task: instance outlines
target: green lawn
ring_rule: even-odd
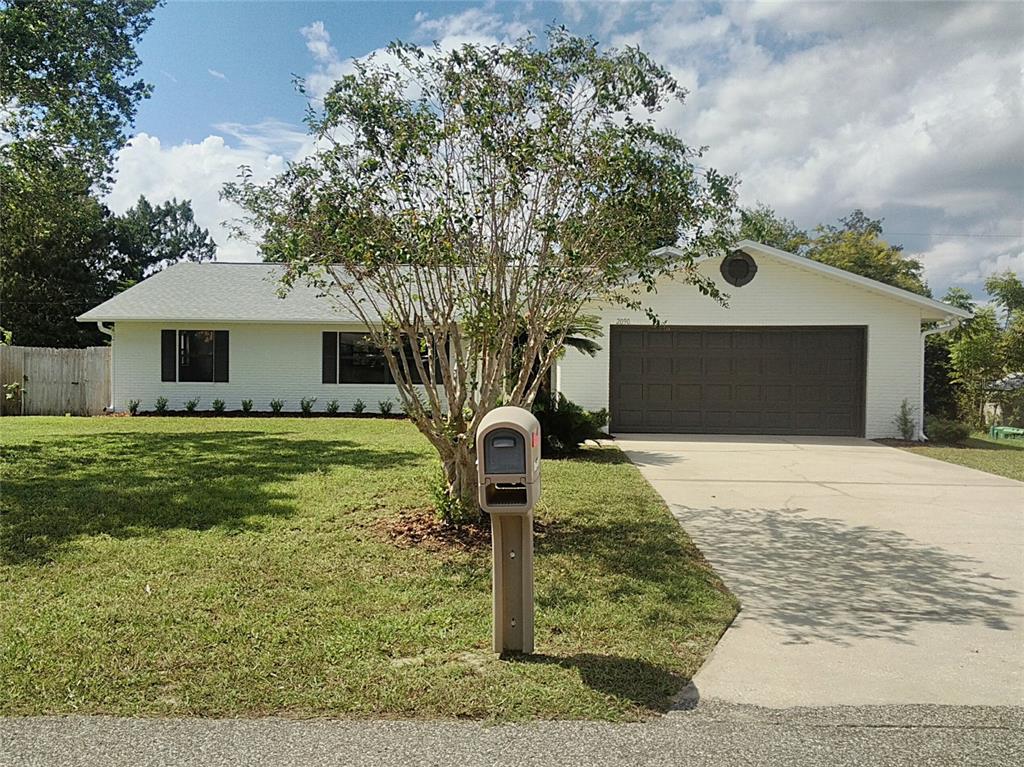
[[[381,530],[382,520],[427,506],[436,464],[429,446],[408,422],[360,419],[70,418],[7,418],[0,424],[2,536],[0,547],[0,714],[88,713],[146,715],[543,718],[635,719],[663,710],[699,665],[736,612],[736,604],[648,485],[616,449],[593,449],[574,461],[546,461],[536,556],[537,655],[523,661],[500,661],[491,654],[489,548],[398,547]]]
[[[976,433],[969,438],[964,446],[948,446],[934,445],[906,447],[906,449],[919,454],[1014,479],[1024,481],[1024,440],[991,439],[986,433]]]

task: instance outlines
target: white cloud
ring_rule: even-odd
[[[1024,91],[1021,80],[1024,17],[1013,4],[932,4],[834,3],[727,5],[717,14],[686,3],[659,7],[648,21],[610,39],[615,45],[636,44],[667,66],[691,92],[685,105],[668,108],[658,119],[694,144],[711,146],[705,163],[740,177],[742,203],[764,201],[805,226],[832,220],[858,206],[886,218],[886,231],[1018,236],[1014,237],[928,237],[929,244],[907,249],[924,260],[928,279],[940,293],[954,281],[980,294],[983,278],[994,270],[1021,267],[1024,248]]]
[[[264,181],[285,169],[286,159],[280,154],[266,151],[270,147],[244,143],[239,147],[230,147],[221,136],[212,135],[199,142],[165,146],[155,137],[141,132],[119,154],[117,161],[117,181],[106,203],[118,214],[133,205],[141,194],[156,204],[173,197],[191,200],[197,223],[209,229],[218,246],[218,260],[243,261],[259,260],[254,246],[249,243],[230,239],[223,222],[237,217],[241,212],[234,204],[218,199],[223,184],[235,178],[241,165],[250,165],[255,180]]]
[[[323,64],[330,64],[338,60],[338,55],[336,49],[330,45],[330,36],[322,21],[315,21],[299,31],[305,39],[307,48],[316,62]]]
[[[981,298],[984,277],[1007,268],[1024,272],[1024,96],[1021,79],[1024,18],[1015,4],[889,3],[815,3],[729,4],[711,9],[692,3],[663,4],[566,2],[561,14],[575,24],[589,24],[608,45],[638,45],[667,67],[690,92],[685,104],[668,107],[657,119],[694,145],[710,145],[704,163],[740,177],[743,204],[763,201],[805,226],[832,221],[857,206],[886,219],[886,230],[923,261],[934,289],[941,294],[951,284],[962,284]],[[122,154],[112,204],[127,208],[141,191],[156,201],[172,195],[192,198],[198,219],[216,233],[223,258],[253,257],[250,246],[227,242],[218,222],[236,213],[216,195],[242,162],[251,165],[259,178],[269,177],[290,159],[310,152],[311,140],[297,127],[270,120],[253,125],[226,123],[215,126],[219,134],[199,143],[163,147],[155,137],[141,135]],[[449,49],[464,43],[496,44],[514,39],[529,30],[540,32],[549,20],[526,4],[487,4],[440,16],[416,13],[413,41]],[[339,54],[323,21],[315,21],[300,30],[312,60],[306,88],[314,100],[322,97],[338,77],[353,71],[352,59]]]
[[[212,68],[208,68],[207,71],[209,75],[213,77],[224,81],[228,81],[227,77],[224,73]]]

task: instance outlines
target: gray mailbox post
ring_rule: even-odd
[[[540,424],[531,412],[517,407],[500,407],[488,412],[478,428],[476,447],[480,507],[491,516],[492,540],[493,649],[497,653],[532,653],[534,648],[533,559],[533,509],[540,496]]]

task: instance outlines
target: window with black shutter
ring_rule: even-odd
[[[229,382],[229,333],[225,330],[161,330],[161,381],[196,382]]]

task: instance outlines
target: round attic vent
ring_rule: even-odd
[[[753,280],[757,271],[757,265],[753,258],[744,251],[735,251],[724,258],[721,265],[721,273],[726,282],[736,287],[744,286]]]

